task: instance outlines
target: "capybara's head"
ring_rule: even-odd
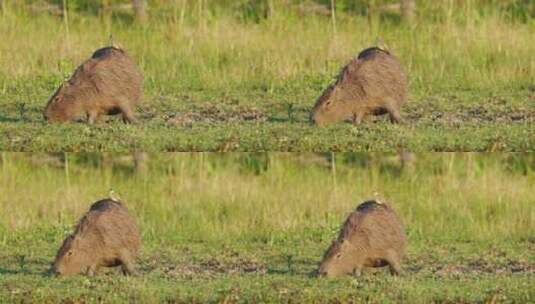
[[[349,241],[345,240],[335,240],[331,245],[325,254],[318,270],[318,274],[321,276],[331,277],[335,277],[347,274],[352,273],[354,269],[358,264],[358,261],[355,261],[356,258],[353,246]]]
[[[46,107],[44,111],[44,119],[54,122],[64,122],[72,120],[75,116],[79,113],[80,103],[76,96],[73,92],[72,85],[66,82],[60,86],[48,102]]]
[[[330,123],[343,121],[352,119],[351,103],[353,99],[348,93],[348,90],[339,84],[335,84],[328,87],[319,98],[311,112],[310,117],[310,121],[315,124],[322,126]]]
[[[55,274],[59,276],[67,276],[74,275],[86,272],[87,268],[90,263],[90,258],[87,251],[90,248],[84,248],[83,241],[75,235],[69,235],[64,241],[56,256],[52,269]]]

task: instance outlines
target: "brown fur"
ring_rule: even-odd
[[[83,113],[87,114],[87,122],[93,123],[104,115],[111,115],[122,114],[124,122],[135,122],[134,107],[142,97],[142,75],[125,51],[114,47],[106,47],[96,51],[91,57],[77,68],[71,78],[60,86],[50,99],[44,111],[45,119],[56,122],[64,122],[73,120]]]
[[[396,123],[401,121],[400,108],[406,101],[408,93],[408,85],[405,73],[397,58],[388,52],[373,46],[361,52],[358,57],[351,60],[341,71],[335,84],[328,87],[318,99],[311,113],[311,121],[319,125],[348,120],[357,124],[370,115],[376,115],[389,114],[391,121]]]
[[[134,274],[133,263],[138,253],[141,241],[138,229],[134,219],[129,214],[127,209],[122,203],[109,199],[103,199],[93,204],[90,209],[80,220],[73,233],[66,238],[57,253],[52,270],[58,275],[65,276],[83,273],[93,276],[101,267],[110,267],[121,266],[124,274]]]
[[[332,277],[353,273],[359,274],[364,267],[377,267],[390,266],[391,274],[401,274],[400,262],[405,253],[407,241],[402,223],[391,207],[385,203],[381,203],[371,200],[363,203],[347,218],[337,239],[331,245],[325,254],[318,271],[320,275]]]

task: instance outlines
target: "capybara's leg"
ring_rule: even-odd
[[[124,275],[136,275],[136,272],[132,262],[129,260],[125,261],[122,261],[122,266],[121,264],[122,271]]]
[[[403,272],[400,265],[399,261],[396,260],[392,260],[394,261],[390,262],[390,271],[392,275],[402,275],[403,273]]]
[[[135,123],[136,121],[136,117],[135,119],[134,113],[130,107],[126,106],[122,106],[121,109],[122,112],[123,122],[128,123]]]
[[[360,125],[365,116],[365,113],[363,112],[353,113],[353,124],[355,125]]]
[[[401,121],[401,117],[399,109],[396,105],[397,104],[395,101],[391,100],[385,103],[386,105],[386,109],[390,117],[391,122],[394,123],[400,123]]]
[[[95,264],[90,266],[89,266],[87,270],[87,275],[91,277],[95,276],[98,272],[99,268],[99,266]]]
[[[397,254],[393,251],[389,251],[386,258],[384,259],[388,262],[390,269],[390,271],[392,275],[401,275],[403,272],[400,264],[400,260]]]
[[[400,123],[401,121],[401,117],[399,108],[398,104],[394,99],[388,98],[388,99],[384,101],[386,111],[387,111],[390,117],[391,122],[394,123]]]
[[[353,275],[356,276],[357,276],[357,277],[362,275],[362,268],[360,267],[358,267],[353,270]]]
[[[99,115],[98,111],[88,111],[87,116],[87,121],[89,124],[93,124],[98,120],[99,116]]]
[[[395,110],[389,110],[390,119],[392,123],[400,123],[401,121],[401,116],[398,110],[397,109]]]
[[[120,258],[122,271],[124,275],[135,275],[136,273],[135,268],[134,268],[131,256],[129,252],[125,250],[122,250]]]

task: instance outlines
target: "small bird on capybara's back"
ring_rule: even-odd
[[[321,263],[318,272],[321,276],[334,277],[354,273],[359,275],[365,266],[371,268],[389,266],[392,274],[398,274],[402,272],[400,264],[406,250],[407,242],[402,222],[391,207],[386,203],[375,200],[370,200],[359,205],[356,210],[349,215],[344,224],[338,237],[327,250]]]
[[[118,201],[111,199],[103,199],[92,204],[89,211],[82,217],[76,227],[75,232],[67,237],[58,251],[51,270],[58,276],[66,276],[80,274],[86,274],[90,276],[96,274],[101,267],[110,267],[121,266],[124,274],[134,274],[134,261],[141,245],[140,234],[134,219],[129,213],[125,205]]]
[[[389,114],[391,122],[397,123],[401,121],[400,108],[406,102],[408,93],[408,82],[404,71],[397,58],[387,51],[377,47],[373,47],[364,50],[343,68],[334,84],[327,87],[317,101],[311,112],[310,118],[313,123],[321,125],[342,121],[350,121],[357,124],[370,115],[376,115]]]
[[[142,85],[143,79],[142,75],[132,60],[124,50],[114,47],[104,47],[94,52],[91,58],[87,60],[78,67],[70,79],[61,84],[49,101],[44,111],[45,119],[55,122],[63,122],[75,120],[85,113],[88,122],[92,124],[104,115],[111,115],[122,114],[123,121],[130,123],[135,121],[134,108],[142,98]]]

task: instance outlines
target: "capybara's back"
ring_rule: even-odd
[[[134,273],[133,262],[137,256],[140,246],[140,235],[134,219],[122,203],[111,199],[103,199],[91,205],[90,209],[80,220],[73,234],[66,238],[57,255],[54,265],[55,272],[60,275],[68,275],[80,273],[86,273],[91,275],[97,272],[100,267],[108,267],[121,266],[125,274]]]
[[[93,69],[88,71],[89,77],[95,79],[102,85],[101,90],[105,92],[113,100],[126,100],[131,107],[136,105],[140,100],[142,96],[142,76],[138,69],[130,57],[126,54],[124,50],[113,47],[105,47],[94,52],[91,59],[97,61]]]
[[[143,77],[134,63],[124,50],[113,47],[105,47],[94,52],[91,58],[78,67],[70,79],[62,84],[49,101],[45,110],[45,118],[54,121],[68,121],[77,118],[80,114],[85,113],[89,123],[93,123],[104,115],[122,114],[124,122],[135,122],[134,109],[135,105],[139,102],[142,96],[142,87]]]
[[[335,84],[328,87],[319,98],[311,113],[311,120],[315,123],[322,125],[339,121],[351,121],[358,124],[369,115],[376,115],[389,114],[392,121],[397,122],[401,121],[400,106],[406,102],[408,93],[408,82],[404,71],[397,58],[389,52],[376,47],[372,47],[362,51],[343,68],[339,75]]]
[[[404,228],[398,216],[388,203],[375,200],[369,200],[359,205],[346,221],[340,234],[340,238],[345,239],[350,239],[354,236],[364,231],[370,240],[370,249],[395,248],[402,252],[404,251],[406,243]]]
[[[335,276],[350,273],[354,271],[360,272],[363,267],[377,267],[390,266],[392,273],[397,274],[401,272],[400,261],[405,254],[407,242],[402,222],[390,206],[386,203],[375,200],[370,200],[359,205],[356,210],[349,215],[344,224],[337,239],[326,252],[319,271],[322,275]]]

